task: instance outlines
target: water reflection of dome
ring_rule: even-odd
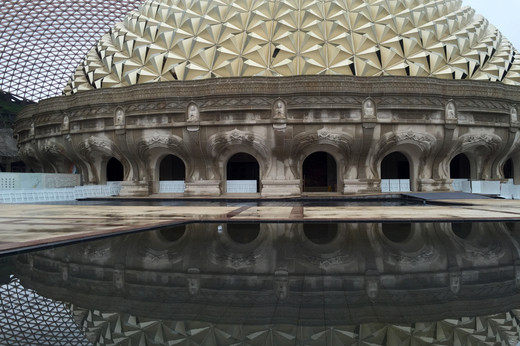
[[[171,242],[158,243],[157,234],[147,233],[102,240],[87,245],[79,244],[67,249],[52,249],[33,255],[20,255],[16,261],[18,273],[27,287],[34,288],[40,293],[90,309],[116,311],[121,306],[125,312],[141,317],[170,320],[202,320],[210,322],[259,324],[266,323],[294,323],[295,313],[299,324],[311,326],[322,322],[320,314],[325,313],[329,322],[335,324],[352,324],[370,322],[410,322],[506,311],[520,302],[520,270],[517,266],[518,252],[504,224],[484,223],[482,232],[493,232],[497,241],[492,247],[475,242],[467,248],[452,235],[451,224],[419,224],[429,235],[424,250],[410,249],[400,243],[387,243],[381,238],[381,224],[339,224],[338,233],[356,232],[356,237],[334,237],[335,251],[328,242],[323,253],[319,245],[305,246],[306,239],[297,234],[303,231],[300,224],[261,224],[258,236],[261,240],[246,252],[241,251],[244,245],[220,236],[217,225],[188,225],[181,246]],[[224,243],[228,255],[224,256],[219,243]]]

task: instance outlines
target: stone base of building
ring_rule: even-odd
[[[446,192],[453,191],[452,183],[452,179],[436,179],[438,180],[430,179],[417,179],[417,190],[421,192]]]
[[[216,180],[202,180],[200,181],[186,183],[185,194],[187,196],[221,196],[220,181]]]
[[[144,197],[150,195],[150,190],[148,182],[144,182],[140,181],[139,182],[133,181],[121,181],[121,190],[118,196],[125,197]]]
[[[381,192],[381,187],[380,180],[366,179],[346,179],[343,181],[344,185],[343,190],[343,194],[372,193]]]
[[[262,180],[262,185],[261,196],[264,197],[293,196],[297,196],[301,195],[300,180]]]

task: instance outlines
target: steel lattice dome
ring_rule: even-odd
[[[35,101],[60,94],[75,69],[89,50],[109,28],[122,19],[129,11],[138,8],[140,0],[105,0],[55,1],[3,0],[0,9],[0,89],[22,98]]]
[[[515,59],[516,51],[510,43],[495,27],[469,7],[462,7],[462,0],[335,0],[331,1],[301,0],[268,1],[262,0],[149,0],[103,37],[78,67],[73,78],[66,89],[66,94],[98,88],[117,87],[158,81],[193,80],[220,77],[279,76],[330,74],[365,76],[378,76],[391,75],[496,81],[514,85],[520,85],[520,61]]]

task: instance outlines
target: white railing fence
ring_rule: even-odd
[[[175,180],[171,181],[160,181],[159,186],[159,193],[184,193],[185,191],[185,182],[181,180]]]
[[[410,190],[410,179],[381,179],[381,191],[384,192],[409,192]]]
[[[257,180],[227,180],[226,183],[226,192],[229,193],[254,193],[258,192],[257,189]]]
[[[106,185],[89,185],[66,188],[56,188],[24,189],[0,189],[0,203],[27,203],[48,202],[71,201],[88,198],[94,198],[115,196],[119,195],[121,188],[120,182],[111,182]]]

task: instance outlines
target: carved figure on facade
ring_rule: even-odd
[[[115,113],[114,124],[117,127],[123,127],[125,124],[125,113],[123,109],[118,107]]]
[[[280,99],[279,99],[275,101],[273,111],[273,119],[278,120],[285,120],[287,115],[286,112],[286,105],[284,101]]]
[[[187,109],[187,122],[189,122],[191,123],[200,121],[200,114],[198,106],[194,103],[190,103]]]
[[[510,109],[510,119],[511,123],[517,123],[518,121],[518,116],[517,109],[516,105],[512,105]]]
[[[456,106],[453,100],[451,100],[446,104],[445,111],[445,116],[446,120],[456,120]]]
[[[371,98],[367,98],[363,103],[362,110],[362,114],[364,119],[375,119],[376,117],[376,108],[375,103]]]
[[[33,121],[30,126],[29,134],[30,138],[34,138],[35,134],[35,125]]]
[[[68,116],[66,114],[63,119],[62,128],[61,126],[62,131],[69,131],[70,127],[70,121]]]

